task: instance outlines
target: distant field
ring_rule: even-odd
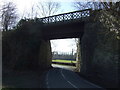
[[[56,62],[63,63],[76,63],[76,61],[66,60],[62,60],[56,59],[58,60],[52,60],[52,62]]]

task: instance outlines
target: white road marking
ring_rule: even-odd
[[[62,72],[62,68],[61,70],[61,73],[65,80],[74,87],[77,88],[79,88],[73,84],[69,81],[68,81]],[[84,80],[85,82],[91,84],[91,85],[96,87],[97,88],[102,88],[103,90],[103,88],[90,82],[86,80]]]
[[[69,81],[68,81],[62,72],[62,68],[61,70],[61,74],[66,81],[75,88],[79,88],[73,84]]]
[[[62,76],[65,80],[66,81],[72,86],[75,88],[77,88],[79,90],[79,88],[75,85],[66,79],[65,75],[64,75],[62,70],[64,69],[60,69],[60,72]],[[49,77],[48,79],[50,71],[51,70],[49,70],[46,75],[46,87],[49,88],[50,88],[49,83]],[[98,88],[102,88],[86,80],[83,80],[86,82],[92,85],[97,87]],[[104,89],[103,88],[103,90],[104,90]]]

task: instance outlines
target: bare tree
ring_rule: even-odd
[[[50,16],[56,13],[60,8],[60,3],[56,2],[48,1],[50,2],[39,2],[37,6],[38,10],[39,8],[40,14],[39,13],[40,17],[43,17]]]
[[[56,2],[48,1],[50,2],[39,2],[37,6],[38,12],[36,12],[37,15],[36,16],[40,15],[38,16],[40,17],[45,17],[53,15],[59,10],[61,6],[60,3]],[[51,43],[54,49],[56,48],[56,45],[54,41],[51,41]],[[54,51],[54,50],[53,49],[53,51]]]
[[[25,9],[21,18],[23,19],[24,18],[33,18],[31,19],[35,18],[38,18],[39,16],[39,18],[53,15],[54,14],[59,10],[61,6],[59,2],[55,2],[49,1],[50,2],[45,2],[41,1],[43,2],[39,2],[36,4],[34,3],[28,13]]]
[[[120,1],[118,2],[112,2],[114,0],[111,0],[111,2],[106,1],[108,0],[105,1],[107,2],[101,2],[101,0],[98,1],[100,2],[85,2],[87,3],[79,2],[74,2],[73,5],[77,10],[90,9],[95,10],[102,9],[107,10],[102,12],[104,14],[100,17],[105,18],[100,20],[104,20],[101,22],[104,23],[105,26],[109,28],[112,28],[110,27],[114,28],[118,34],[119,30],[120,29],[115,29],[117,27],[115,26],[119,27],[119,22],[116,16],[119,16],[120,14]],[[80,65],[81,61],[80,48],[80,39],[78,39],[76,43],[77,45],[77,64],[76,65],[78,70],[80,70],[81,64]],[[110,24],[102,22],[107,20],[105,19],[110,20],[108,21],[109,23]],[[114,23],[115,21],[116,23],[117,24]],[[113,24],[114,27],[112,27]],[[111,19],[112,16],[112,21]]]
[[[107,1],[109,0],[104,0],[104,2],[101,2],[101,0],[98,0],[98,2],[83,2],[85,3],[81,2],[74,2],[73,5],[76,9],[80,10],[87,9],[94,9],[92,10],[101,9],[110,9],[116,11],[120,11],[120,1],[118,2],[112,2],[115,0],[111,0]]]
[[[1,12],[1,23],[3,31],[7,31],[11,28],[16,24],[17,16],[16,12],[17,12],[16,6],[13,2],[10,2],[6,3],[3,5],[2,6],[0,14]]]
[[[80,10],[83,9],[84,9],[90,8],[94,10],[98,9],[96,10],[100,9],[105,10],[107,11],[103,11],[102,14],[107,14],[102,17],[105,21],[106,18],[108,18],[109,21],[108,22],[112,24],[109,24],[109,25],[103,22],[105,24],[103,25],[107,25],[104,27],[109,27],[110,29],[111,25],[112,27],[114,23],[115,24],[114,26],[119,26],[119,23],[117,22],[120,22],[118,18],[119,18],[120,14],[120,1],[116,2],[113,1],[115,0],[111,0],[107,1],[109,0],[104,0],[104,2],[101,2],[101,0],[98,0],[98,2],[88,2],[84,3],[80,2],[76,2],[73,4],[75,8]],[[114,17],[114,21],[111,20],[111,16],[113,20]],[[116,22],[116,24],[115,23],[112,22]],[[119,32],[120,32],[120,31],[116,31]],[[117,30],[119,30],[118,28]]]

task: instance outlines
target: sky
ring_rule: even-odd
[[[67,39],[61,39],[55,40],[51,40],[52,51],[58,51],[58,53],[72,53],[73,50],[73,53],[76,53],[77,47],[76,46],[75,39],[73,38],[69,38]]]
[[[58,40],[53,40],[51,41],[52,51],[57,51],[61,53],[68,53],[72,52],[73,49],[75,53],[76,49],[76,45],[74,39],[60,39]],[[37,2],[42,0],[2,0],[6,2],[11,1],[15,3],[18,9],[19,14],[21,14],[21,16],[24,12],[25,11],[30,11],[32,6],[37,3],[39,3]],[[65,13],[73,11],[75,11],[75,8],[72,7],[72,3],[70,3],[74,0],[71,0],[67,1],[69,0],[61,2],[61,9],[55,14]],[[63,0],[58,0],[61,1]]]
[[[55,14],[58,14],[72,11],[75,9],[72,7],[71,6],[71,2],[75,0],[65,0],[67,1],[63,0],[0,0],[0,2],[3,1],[1,2],[6,2],[11,1],[15,3],[17,7],[20,14],[23,14],[25,12],[23,11],[30,12],[31,9],[33,5],[39,4],[38,3],[38,2],[42,2],[45,1],[43,2],[48,1],[57,1],[55,2],[59,1],[61,4],[61,9]]]

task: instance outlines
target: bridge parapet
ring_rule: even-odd
[[[91,9],[84,9],[86,10],[81,10],[67,13],[56,15],[47,17],[41,18],[39,20],[46,24],[54,23],[61,22],[71,21],[85,18],[90,16],[90,13]]]

